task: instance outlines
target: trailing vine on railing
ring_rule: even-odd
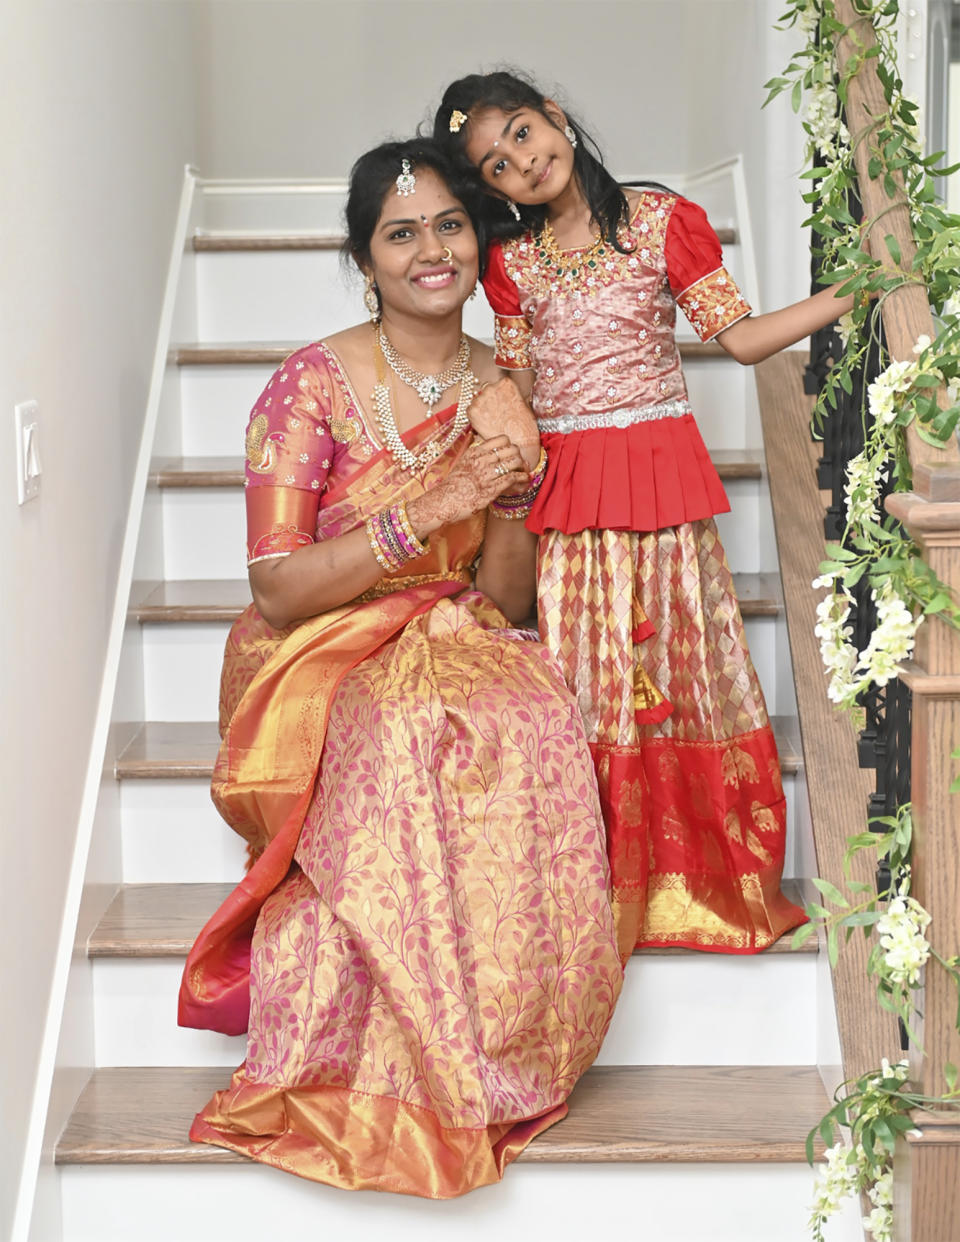
[[[931,616],[960,628],[960,608],[897,523],[882,512],[882,495],[912,486],[905,430],[910,425],[927,442],[943,446],[956,432],[960,414],[960,221],[937,202],[934,178],[956,170],[939,166],[941,155],[922,156],[916,102],[906,97],[896,61],[897,0],[853,0],[859,21],[849,28],[837,18],[833,0],[792,0],[780,22],[781,29],[796,26],[807,38],[782,75],[767,83],[769,101],[787,90],[808,136],[810,219],[822,280],[858,295],[854,310],[837,325],[841,352],[826,374],[813,414],[813,428],[821,432],[843,394],[852,395],[869,350],[880,352],[882,370],[866,385],[861,403],[863,449],[847,462],[842,537],[829,543],[814,586],[828,591],[817,607],[817,630],[831,701],[859,720],[865,695],[893,680],[912,651],[918,626]],[[916,987],[928,962],[949,971],[960,992],[960,959],[934,951],[927,936],[931,917],[910,895],[910,808],[907,804],[849,840],[845,868],[858,851],[871,849],[890,866],[889,892],[847,879],[847,895],[825,880],[814,880],[826,904],[807,907],[811,920],[793,937],[798,944],[822,926],[831,963],[836,964],[842,936],[848,940],[859,929],[874,940],[868,963],[881,1006],[897,1015],[915,1044]],[[910,1091],[906,1061],[883,1066],[843,1085],[818,1130],[828,1148],[810,1221],[814,1239],[821,1240],[824,1223],[848,1195],[865,1192],[873,1206],[863,1224],[877,1242],[892,1242],[892,1157],[897,1136],[912,1127],[910,1109],[960,1105],[956,1067],[945,1067],[946,1092],[935,1100]],[[891,360],[885,353],[876,308],[905,283],[925,286],[936,323],[936,339],[920,336],[909,360]],[[861,132],[850,134],[844,121],[849,83],[872,60],[887,104]],[[850,207],[858,192],[853,152],[866,143],[870,178],[883,186],[889,205],[872,219],[858,220]],[[863,647],[853,643],[854,589],[867,582],[877,621]],[[907,263],[895,236],[884,228],[884,215],[903,204],[909,208],[917,252]],[[835,51],[840,37],[848,37],[856,49],[840,72]],[[863,40],[863,21],[872,25],[876,40]],[[851,1143],[835,1142],[844,1129]],[[815,1129],[807,1141],[812,1160]],[[893,265],[880,262],[883,247]]]

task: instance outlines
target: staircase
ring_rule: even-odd
[[[242,442],[247,412],[276,364],[301,343],[363,318],[359,280],[347,287],[338,269],[336,233],[342,186],[287,187],[200,183],[193,215],[196,230],[178,288],[179,324],[195,326],[195,339],[175,341],[164,383],[122,669],[138,693],[118,696],[115,777],[120,789],[119,884],[86,945],[92,980],[95,1068],[56,1147],[65,1242],[244,1242],[278,1233],[398,1239],[521,1239],[536,1230],[560,1242],[622,1231],[651,1242],[803,1242],[813,1181],[803,1150],[806,1133],[828,1106],[819,1068],[837,1061],[828,988],[814,942],[795,952],[784,942],[759,957],[727,957],[681,950],[644,950],[628,966],[624,993],[600,1058],[573,1094],[570,1117],[535,1141],[500,1185],[446,1204],[344,1192],[308,1183],[186,1139],[192,1116],[244,1057],[244,1040],[176,1027],[176,992],[186,951],[203,922],[242,874],[244,846],[218,819],[210,801],[221,652],[230,623],[251,599],[245,577]],[[718,348],[688,339],[682,346],[693,408],[734,507],[717,521],[735,574],[752,654],[774,718],[788,802],[787,874],[792,898],[802,901],[814,866],[775,545],[753,380]],[[692,190],[723,229],[727,265],[752,293],[735,161]],[[468,306],[467,331],[490,337],[489,312],[480,296]],[[861,1236],[854,1211],[835,1224],[832,1242],[853,1242]],[[131,720],[119,703],[142,702],[142,719]]]

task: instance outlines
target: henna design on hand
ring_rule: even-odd
[[[407,512],[416,535],[422,539],[441,526],[461,520],[485,509],[495,499],[506,491],[528,483],[529,476],[524,467],[510,468],[521,461],[518,449],[503,435],[475,444],[465,452],[446,478],[421,496],[408,501]],[[503,474],[497,473],[498,453],[505,469]]]
[[[485,386],[474,399],[468,411],[471,423],[478,434],[486,439],[505,434],[521,451],[528,469],[533,469],[536,464],[540,448],[540,439],[535,417],[514,383],[508,376],[495,383]]]

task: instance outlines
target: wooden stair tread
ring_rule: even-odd
[[[148,722],[142,725],[119,755],[114,772],[118,779],[178,779],[187,778],[210,779],[219,745],[218,725],[214,722]],[[781,770],[784,775],[795,775],[802,767],[802,752],[798,723],[794,717],[770,717],[780,757]]]
[[[241,488],[244,483],[244,458],[240,456],[195,457],[166,457],[153,459],[149,483],[160,488],[205,488],[218,487]],[[717,450],[710,454],[720,478],[727,481],[762,478],[764,469],[764,456],[761,450]]]
[[[827,1109],[828,1101],[815,1066],[592,1067],[572,1092],[569,1116],[534,1140],[518,1159],[533,1162],[803,1162],[805,1137]],[[114,1067],[94,1071],[56,1148],[56,1164],[241,1163],[245,1158],[225,1149],[190,1142],[187,1136],[193,1117],[215,1091],[227,1086],[232,1067]]]
[[[168,581],[152,586],[144,597],[131,605],[130,616],[140,621],[181,622],[234,621],[252,601],[248,580],[244,579],[186,579]]]
[[[286,251],[339,251],[345,243],[345,235],[341,233],[278,233],[254,232],[248,233],[236,232],[212,233],[197,232],[192,239],[192,247],[195,252],[243,252]]]
[[[89,957],[130,958],[183,958],[206,921],[233,890],[234,885],[227,883],[134,884],[121,887],[88,940],[87,950]],[[788,934],[768,949],[766,953],[817,953],[816,937],[811,938],[798,950],[792,950]],[[802,880],[785,880],[783,889],[790,899],[800,904],[805,900]],[[639,951],[640,955],[692,955],[695,951],[683,948],[660,949],[652,948]]]
[[[293,353],[311,342],[302,341],[257,342],[182,343],[171,347],[170,358],[178,366],[221,365],[270,365],[277,366]],[[716,358],[734,361],[716,341],[702,342],[695,340],[677,342],[681,358],[689,359],[702,358]]]
[[[286,233],[248,232],[196,232],[192,240],[192,246],[195,252],[250,252],[263,251],[340,250],[346,242],[345,234],[296,232]],[[730,227],[723,227],[715,230],[722,245],[734,245],[738,240],[736,230]]]
[[[235,620],[251,601],[250,587],[245,579],[183,579],[149,585],[144,595],[130,603],[130,618],[143,622],[218,622]],[[776,616],[782,611],[782,599],[778,575],[774,573],[733,574],[735,587],[743,617]]]

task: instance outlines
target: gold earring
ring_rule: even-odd
[[[364,305],[368,313],[371,323],[378,323],[381,315],[381,311],[379,294],[375,283],[372,276],[368,275],[366,278],[366,286],[363,297]]]

